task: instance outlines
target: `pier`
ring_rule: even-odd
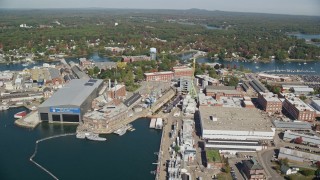
[[[35,144],[35,150],[33,154],[32,155],[29,160],[38,167],[42,170],[44,171],[52,177],[53,179],[58,180],[58,179],[55,175],[45,168],[39,164],[35,161],[32,159],[36,156],[38,148],[38,143],[42,142],[43,141],[52,139],[62,137],[74,135],[76,135],[76,133],[66,133],[68,134],[64,134],[56,135],[44,138],[37,140]]]

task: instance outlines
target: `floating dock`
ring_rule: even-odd
[[[156,124],[156,118],[152,118],[150,122],[149,128],[150,127],[151,128],[155,128]]]
[[[152,118],[150,122],[150,123],[149,127],[155,129],[162,129],[163,125],[163,119],[161,118]]]

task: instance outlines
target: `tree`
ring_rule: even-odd
[[[94,74],[94,70],[92,69],[91,69],[86,70],[88,71],[88,74],[91,78]]]
[[[225,165],[224,169],[225,173],[230,173],[231,169],[229,165]]]
[[[144,77],[143,71],[141,67],[137,67],[135,73],[135,80],[137,81],[141,81],[145,78]]]
[[[294,139],[294,143],[299,144],[300,144],[304,141],[303,140],[301,136],[299,137],[298,137]]]
[[[219,68],[220,70],[220,65],[218,64],[217,64],[213,67],[218,70]]]
[[[310,176],[315,174],[315,171],[310,169],[303,169],[300,171],[302,175],[303,174],[305,176]]]
[[[180,151],[180,147],[177,145],[176,144],[174,148],[175,152],[179,152]]]
[[[94,74],[98,74],[100,71],[100,70],[96,65],[93,70]]]
[[[227,86],[237,86],[239,82],[239,79],[237,77],[233,76],[226,78],[229,80],[226,82]]]
[[[209,70],[209,77],[216,78],[217,76],[217,74],[215,70]]]
[[[298,97],[300,98],[300,99],[304,101],[305,100],[307,99],[306,96],[302,95]]]
[[[288,158],[283,158],[285,159],[280,159],[279,163],[281,164],[279,165],[284,165],[288,166],[288,162],[289,162]]]

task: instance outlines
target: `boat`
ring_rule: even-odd
[[[96,141],[105,141],[108,139],[101,137],[99,137],[99,134],[91,133],[85,133],[85,138],[89,140]]]
[[[29,64],[27,63],[23,63],[22,66],[25,67],[29,66]]]
[[[120,136],[124,135],[126,132],[128,130],[124,127],[119,128],[118,130],[114,131],[114,133],[119,135]]]
[[[131,127],[127,129],[132,132],[133,131],[135,131],[135,128]]]
[[[305,64],[307,64],[306,60],[304,63]]]
[[[127,130],[132,129],[129,131],[133,131],[132,125],[130,124],[123,126],[115,131],[114,132],[114,133],[119,135],[120,136],[124,135],[125,134]]]
[[[22,111],[20,112],[19,112],[15,114],[14,113],[14,118],[18,118],[19,119],[24,117],[28,114],[27,113],[26,111]]]
[[[76,134],[76,138],[81,139],[85,139],[86,137],[85,133],[80,133],[82,132]]]
[[[3,105],[0,106],[0,111],[8,110],[9,108],[9,106]]]

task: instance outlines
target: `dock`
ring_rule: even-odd
[[[32,128],[32,129],[36,127],[41,121],[39,119],[38,111],[33,111],[28,114],[28,115],[23,118],[17,120],[16,119],[14,123],[18,126],[28,128]]]
[[[155,128],[156,122],[156,118],[152,118],[150,122],[149,128]]]

